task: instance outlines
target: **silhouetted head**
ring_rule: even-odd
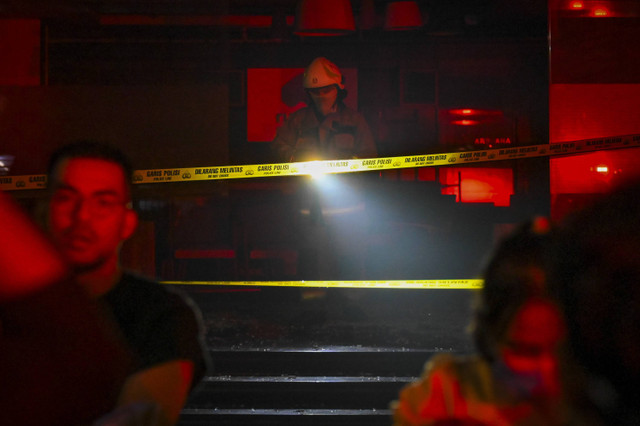
[[[475,344],[481,355],[491,363],[496,377],[503,382],[513,393],[525,398],[557,396],[560,392],[559,357],[558,351],[565,334],[564,322],[556,303],[550,298],[547,286],[546,259],[551,238],[547,219],[540,218],[524,224],[499,244],[484,273],[484,285],[478,296],[472,328]]]
[[[613,421],[617,424],[632,424],[640,419],[638,404],[640,400],[640,296],[640,184],[636,183],[621,188],[597,201],[592,205],[567,217],[561,226],[558,241],[554,251],[552,275],[566,319],[569,345],[575,361],[587,374],[586,391],[592,402],[605,417],[605,422]]]

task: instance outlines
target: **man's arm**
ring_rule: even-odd
[[[41,290],[63,279],[68,273],[66,266],[59,255],[45,236],[31,221],[21,209],[6,193],[0,191],[0,300],[15,299]]]
[[[137,355],[138,366],[135,372],[130,375],[121,390],[118,405],[122,409],[134,405],[142,405],[155,410],[154,415],[158,418],[154,424],[165,426],[176,424],[181,411],[194,387],[206,373],[209,367],[208,354],[204,347],[204,332],[200,312],[190,299],[147,280],[140,279],[130,282],[131,289],[135,289],[135,298],[147,296],[147,300],[137,305],[142,315],[135,321],[135,331],[128,334],[132,337],[129,341]],[[125,279],[133,279],[127,275]]]
[[[276,136],[272,142],[270,147],[275,158],[274,161],[281,162],[292,162],[295,151],[298,128],[300,124],[297,115],[293,114],[286,118],[286,121],[278,128]]]
[[[189,360],[173,360],[138,372],[128,378],[123,388],[118,403],[119,407],[138,402],[146,402],[155,404],[159,411],[160,418],[158,424],[163,426],[173,425],[177,423],[180,413],[186,401],[191,388],[194,370],[194,363]]]
[[[120,388],[131,365],[131,360],[114,326],[80,287],[70,279],[66,266],[57,252],[38,228],[8,195],[0,192],[0,384],[0,415],[3,424],[35,425],[48,424],[76,424],[87,423],[113,407]]]
[[[374,158],[378,155],[375,141],[371,130],[366,120],[362,114],[358,113],[356,121],[357,125],[357,135],[356,142],[357,152],[356,154],[358,158]]]

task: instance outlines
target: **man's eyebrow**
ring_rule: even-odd
[[[119,192],[113,189],[103,189],[105,190],[100,190],[93,193],[92,195],[103,196],[107,195],[108,196],[112,195],[117,197],[121,195]]]
[[[58,190],[66,190],[75,192],[79,192],[74,187],[65,183],[55,182],[54,182],[52,186],[53,189],[57,191]]]
[[[117,190],[111,189],[104,189],[96,191],[91,195],[100,196],[113,196],[117,197],[121,195]],[[64,183],[54,185],[54,190],[64,190],[79,193],[78,189],[68,184]]]

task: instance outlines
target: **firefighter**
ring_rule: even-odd
[[[336,65],[324,57],[315,58],[304,72],[303,85],[308,97],[307,106],[291,114],[278,131],[272,145],[277,160],[284,162],[375,157],[377,152],[371,131],[364,117],[356,111],[346,106],[343,102],[347,95],[342,74]]]

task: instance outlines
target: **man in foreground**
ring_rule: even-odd
[[[190,391],[205,374],[207,361],[202,342],[203,336],[199,314],[189,301],[155,282],[122,271],[119,261],[119,255],[121,244],[134,233],[138,222],[137,214],[131,207],[131,183],[132,168],[124,155],[113,147],[89,141],[83,141],[62,147],[51,157],[48,170],[50,194],[47,225],[54,242],[74,272],[77,282],[95,299],[103,303],[118,325],[124,339],[134,354],[135,365],[121,390],[117,406],[124,407],[142,403],[153,410],[154,424],[171,425],[176,423]]]
[[[64,425],[85,425],[113,407],[130,365],[130,355],[118,337],[115,325],[104,316],[100,307],[72,280],[64,261],[39,228],[9,195],[0,190],[0,291],[0,424],[29,426]]]

